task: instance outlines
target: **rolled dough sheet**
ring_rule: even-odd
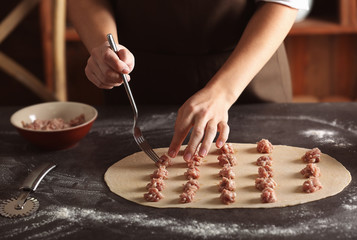
[[[143,205],[161,208],[203,208],[212,209],[235,208],[263,208],[282,207],[300,204],[321,199],[338,194],[351,182],[351,175],[345,167],[335,159],[326,154],[322,154],[321,161],[317,164],[321,171],[320,182],[324,185],[322,189],[314,193],[302,193],[302,184],[306,180],[299,172],[307,165],[300,159],[308,149],[279,145],[274,146],[272,155],[273,161],[274,179],[278,185],[275,189],[278,201],[274,203],[261,203],[260,198],[261,191],[255,189],[255,181],[258,171],[258,167],[255,163],[258,158],[263,155],[256,151],[256,144],[241,144],[233,143],[238,164],[234,167],[237,197],[235,203],[228,205],[222,204],[219,198],[218,185],[221,179],[218,174],[221,168],[218,164],[217,156],[221,153],[214,145],[199,167],[201,175],[199,179],[200,188],[197,192],[193,202],[184,204],[179,202],[179,196],[183,190],[183,186],[187,181],[184,176],[187,166],[182,157],[183,146],[178,156],[172,160],[174,165],[168,168],[169,179],[165,180],[166,187],[162,192],[165,197],[158,202],[146,202],[142,195],[147,192],[146,186],[150,181],[150,176],[157,168],[152,161],[142,152],[135,153],[122,159],[110,167],[106,172],[104,178],[111,191],[128,200]],[[160,156],[167,152],[168,148],[159,148],[154,151]]]

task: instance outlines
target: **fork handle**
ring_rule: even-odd
[[[130,88],[126,75],[121,73],[120,75],[123,81],[125,89],[131,105],[134,113],[134,117],[137,118],[138,116],[138,112],[133,95]],[[113,37],[111,33],[107,34],[107,39],[109,43],[112,50],[116,53],[118,53],[118,50]]]
[[[130,89],[129,82],[128,84],[127,78],[125,74],[121,74],[121,76],[123,80],[124,86],[129,99],[131,105],[133,109],[134,115],[135,113],[135,118],[139,117],[138,116],[138,111],[136,106],[135,101],[133,97],[132,93]]]

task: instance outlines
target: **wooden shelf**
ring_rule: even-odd
[[[75,29],[71,26],[67,26],[65,36],[66,41],[80,41],[80,38],[78,34]]]
[[[319,0],[315,0],[314,4],[312,7],[311,13],[307,19],[294,25],[289,34],[290,35],[319,35],[323,34],[327,35],[334,34],[350,34],[357,33],[357,0],[335,0],[331,1]]]
[[[322,34],[340,34],[353,33],[357,33],[357,27],[348,25],[347,26],[343,26],[338,23],[331,21],[323,20],[315,18],[309,18],[299,23],[295,23],[289,34],[290,35],[310,35],[317,34],[315,35]]]

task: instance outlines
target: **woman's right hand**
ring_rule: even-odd
[[[94,84],[98,87],[104,89],[110,89],[116,86],[121,85],[123,81],[120,76],[120,74],[129,74],[133,70],[134,66],[134,56],[128,49],[121,45],[117,44],[118,52],[116,53],[111,49],[107,41],[99,46],[92,49],[85,69],[85,73],[88,79]],[[128,81],[130,78],[128,75]]]

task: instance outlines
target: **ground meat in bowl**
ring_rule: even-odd
[[[67,122],[61,118],[55,118],[47,120],[36,119],[36,120],[31,123],[26,123],[23,121],[21,122],[23,127],[27,129],[34,130],[50,131],[57,130],[67,129],[68,128],[77,126],[82,124],[85,122],[85,118],[84,114],[81,114],[73,119],[72,119],[68,122]]]

